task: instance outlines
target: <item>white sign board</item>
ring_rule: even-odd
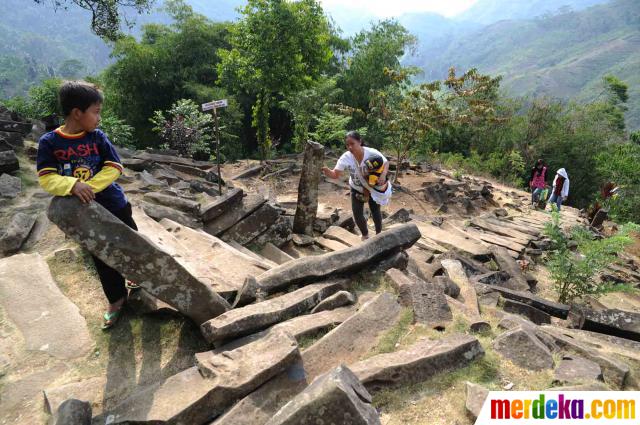
[[[223,100],[218,100],[210,102],[205,103],[201,105],[202,109],[202,111],[209,111],[209,110],[222,108],[228,106],[228,102],[227,99],[221,99]]]

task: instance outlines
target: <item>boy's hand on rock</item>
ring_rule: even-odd
[[[84,203],[89,203],[95,198],[95,194],[90,186],[83,182],[78,179],[74,185],[71,191],[72,195],[77,197]]]
[[[331,177],[331,171],[328,167],[324,166],[323,166],[321,170],[324,175],[328,177]]]

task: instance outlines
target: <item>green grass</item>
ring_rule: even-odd
[[[409,333],[414,317],[413,309],[407,308],[402,308],[398,322],[381,336],[376,347],[372,352],[372,355],[394,352],[397,348],[401,339]]]

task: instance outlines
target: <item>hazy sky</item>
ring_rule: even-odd
[[[320,0],[325,8],[331,10],[334,6],[339,6],[356,9],[361,9],[380,17],[385,17],[398,16],[404,13],[411,12],[435,12],[449,17],[457,14],[465,10],[478,0],[372,0],[350,0],[346,2],[343,0]]]

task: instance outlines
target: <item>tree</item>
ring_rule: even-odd
[[[229,47],[228,38],[230,23],[215,23],[196,13],[181,1],[168,1],[165,6],[175,22],[170,25],[153,24],[144,26],[140,42],[132,37],[121,38],[114,45],[113,56],[117,61],[106,69],[102,77],[105,88],[105,106],[117,116],[133,126],[139,147],[154,145],[157,139],[151,129],[149,119],[156,110],[168,110],[178,99],[189,98],[198,103],[210,101],[218,76],[216,66],[220,59],[217,53],[219,48]],[[228,96],[225,91],[215,91],[216,95]]]
[[[391,85],[399,82],[384,70],[402,71],[408,77],[417,71],[413,69],[404,69],[400,63],[400,59],[415,46],[417,39],[395,20],[384,20],[375,24],[368,30],[363,30],[351,39],[351,55],[347,57],[347,67],[338,78],[338,86],[343,90],[342,103],[369,113],[371,92],[382,90]]]
[[[255,98],[252,110],[252,125],[255,130],[262,158],[266,157],[271,149],[271,142],[269,122],[270,109],[276,96],[285,96],[310,86],[312,82],[318,78],[329,63],[332,54],[329,46],[330,36],[330,27],[319,3],[315,0],[301,0],[294,2],[283,0],[249,0],[247,5],[240,11],[244,18],[232,27],[230,36],[231,48],[218,50],[222,61],[218,66],[221,82],[239,92],[246,92]]]
[[[620,222],[632,221],[640,224],[640,169],[638,165],[640,162],[640,145],[632,143],[621,143],[611,145],[596,157],[597,168],[598,174],[602,176],[602,181],[610,181],[620,188],[620,193],[614,196],[611,200],[607,202],[609,206],[609,213],[612,218]]]
[[[55,78],[43,80],[41,84],[32,86],[29,90],[27,97],[16,97],[3,102],[7,108],[25,118],[32,119],[41,119],[50,115],[59,114],[58,92],[62,80]]]
[[[64,7],[70,3],[82,8],[91,12],[92,16],[91,27],[94,33],[102,38],[111,41],[117,40],[121,35],[121,27],[124,15],[123,8],[132,9],[139,14],[149,10],[154,0],[33,0],[38,4],[51,3],[55,8]]]
[[[318,123],[318,115],[331,103],[339,96],[341,90],[337,88],[335,79],[322,77],[311,87],[300,91],[290,96],[285,100],[281,102],[281,106],[290,112],[293,118],[294,128],[293,142],[296,152],[301,152],[304,144],[308,140],[310,129]],[[317,140],[321,142],[324,140]]]
[[[423,142],[428,132],[433,131],[435,122],[442,120],[443,114],[434,93],[439,90],[439,82],[409,88],[405,92],[398,86],[392,85],[385,90],[378,91],[372,96],[371,105],[371,112],[378,120],[386,132],[385,145],[391,148],[396,153],[397,167],[396,179],[402,172],[401,165],[408,157],[410,152],[418,143]],[[398,73],[387,69],[387,73],[393,80],[403,81],[407,78],[402,72]]]

